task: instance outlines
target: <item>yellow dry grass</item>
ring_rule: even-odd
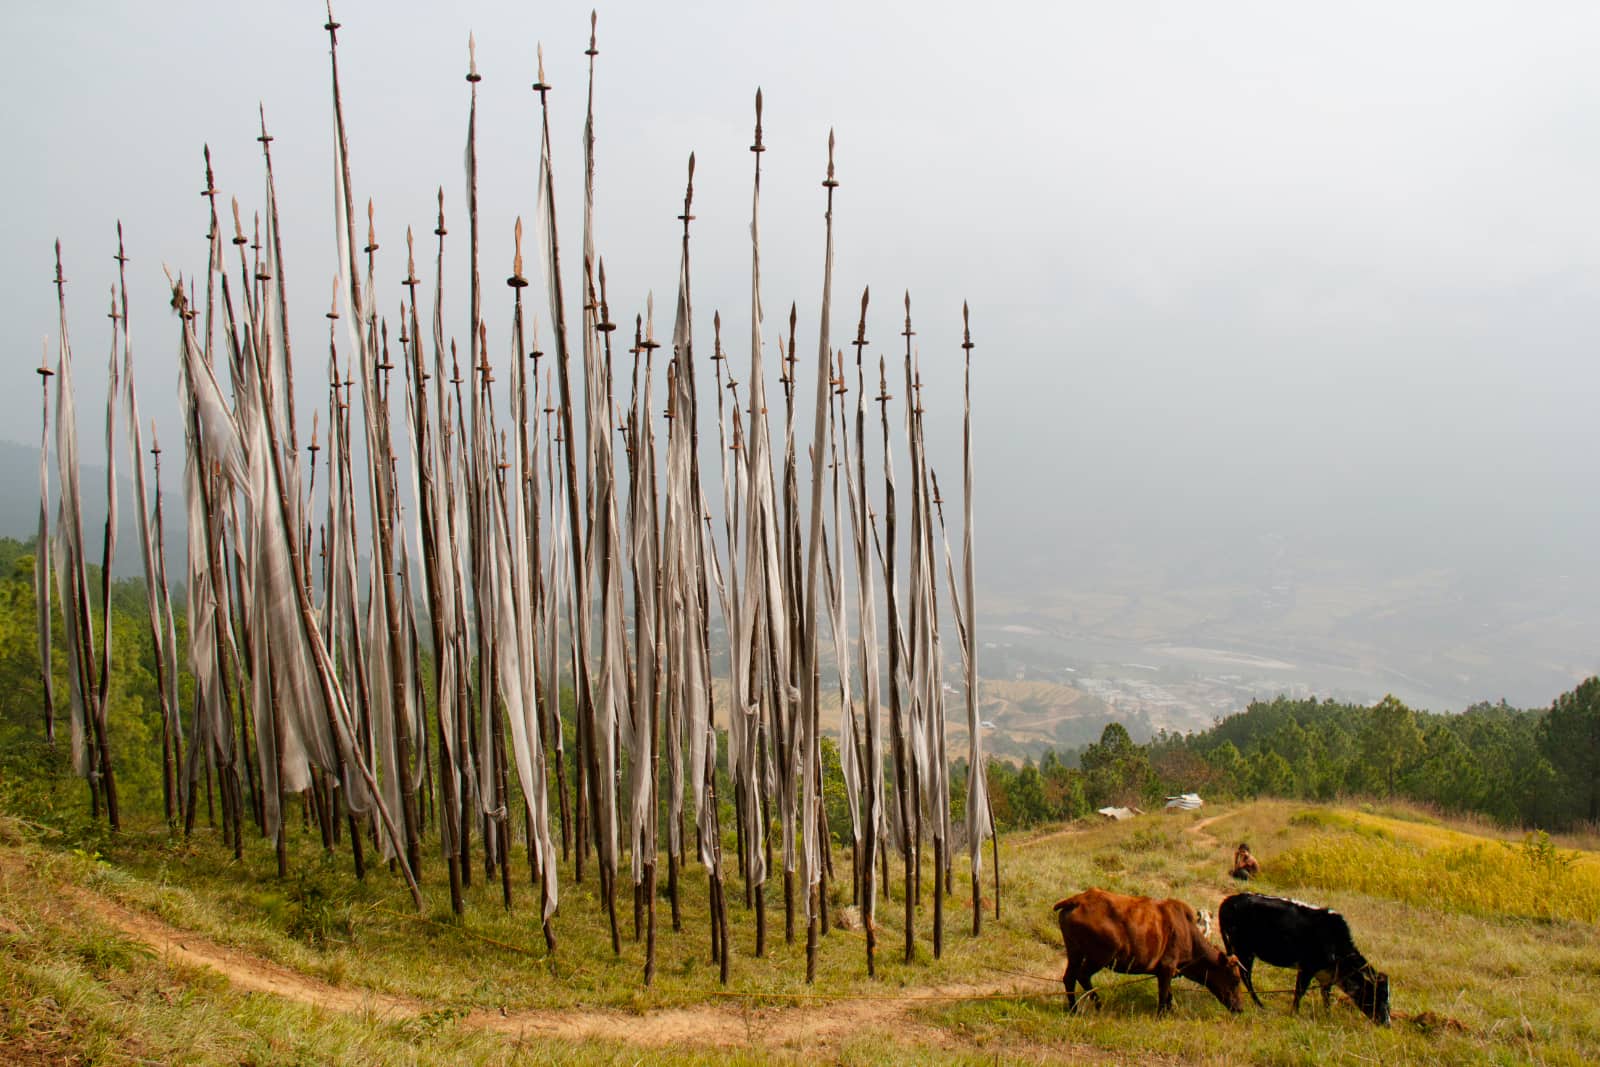
[[[1447,827],[1363,813],[1340,812],[1318,809],[1296,815],[1294,822],[1328,831],[1303,841],[1275,859],[1272,878],[1283,885],[1346,889],[1424,907],[1483,916],[1600,922],[1600,858],[1591,852],[1563,849],[1542,834],[1531,834],[1520,842],[1490,839]]]

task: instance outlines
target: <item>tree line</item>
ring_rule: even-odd
[[[1200,733],[1159,733],[1146,744],[1135,743],[1122,723],[1108,723],[1098,741],[1081,749],[1047,752],[1036,762],[990,763],[987,776],[997,827],[1003,830],[1083,817],[1108,804],[1158,808],[1167,796],[1196,791],[1210,801],[1265,796],[1315,801],[1356,794],[1403,799],[1453,812],[1485,816],[1506,825],[1561,830],[1600,822],[1600,678],[1591,677],[1556,699],[1549,708],[1518,709],[1502,701],[1477,703],[1457,714],[1412,709],[1391,694],[1371,706],[1313,699],[1258,700]],[[963,765],[953,775],[958,782],[967,772]]]

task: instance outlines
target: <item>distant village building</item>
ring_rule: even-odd
[[[1098,814],[1112,821],[1122,821],[1143,813],[1140,809],[1124,807],[1105,807],[1097,810]]]

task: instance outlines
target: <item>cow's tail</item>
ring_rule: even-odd
[[[1057,901],[1052,910],[1056,913],[1063,940],[1063,945],[1068,948],[1070,955],[1070,944],[1068,934],[1068,919],[1072,912],[1079,906],[1080,902],[1076,897],[1070,897]]]

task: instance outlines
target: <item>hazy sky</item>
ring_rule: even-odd
[[[983,548],[995,575],[1019,560],[1068,572],[1107,543],[1135,543],[1166,559],[1191,540],[1321,531],[1362,558],[1489,568],[1514,585],[1519,567],[1600,570],[1595,403],[1600,386],[1600,5],[1451,3],[803,4],[607,4],[599,12],[597,232],[619,321],[657,294],[659,333],[669,332],[685,159],[696,151],[696,334],[704,351],[718,306],[731,350],[747,359],[750,139],[754,88],[767,98],[762,262],[769,342],[798,300],[802,356],[816,353],[826,135],[838,134],[836,347],[849,341],[860,287],[873,285],[872,353],[898,353],[901,291],[911,290],[942,480],[958,480],[960,300],[973,305]],[[0,319],[13,386],[0,391],[0,437],[36,440],[39,339],[56,334],[50,242],[62,237],[84,412],[100,404],[116,219],[127,228],[141,399],[167,440],[177,441],[175,330],[159,267],[204,271],[201,143],[211,143],[219,185],[250,213],[263,201],[255,107],[266,105],[282,204],[302,421],[320,403],[325,311],[333,268],[327,42],[317,4],[58,4],[0,14],[4,221]],[[346,3],[336,11],[356,195],[377,201],[383,300],[399,303],[405,225],[416,226],[430,277],[435,188],[444,186],[451,233],[449,330],[464,337],[466,37],[478,34],[485,299],[493,353],[504,353],[511,219],[535,211],[534,45],[545,43],[565,250],[577,251],[587,5]]]

